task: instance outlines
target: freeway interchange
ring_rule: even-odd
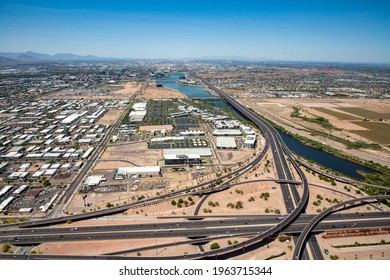
[[[223,238],[244,236],[249,238],[244,242],[215,250],[193,254],[180,255],[160,258],[167,259],[226,259],[240,254],[246,251],[258,248],[281,233],[293,234],[295,244],[294,259],[310,259],[305,244],[307,243],[315,259],[324,259],[315,236],[310,233],[331,230],[361,228],[390,227],[390,213],[386,212],[359,214],[346,214],[341,218],[335,211],[348,204],[336,205],[318,216],[305,214],[309,198],[309,182],[294,156],[287,147],[274,127],[231,97],[208,82],[202,82],[218,94],[244,116],[251,121],[262,131],[266,141],[265,149],[251,162],[230,174],[224,175],[220,178],[231,178],[218,189],[223,190],[235,179],[240,177],[262,161],[267,151],[271,150],[287,214],[282,216],[272,215],[264,216],[260,215],[244,217],[236,216],[228,216],[214,220],[201,220],[206,217],[199,217],[195,220],[184,222],[170,222],[130,225],[56,228],[43,226],[49,226],[70,220],[74,221],[94,218],[123,212],[133,207],[139,207],[180,196],[189,191],[199,191],[201,187],[208,185],[216,180],[209,181],[188,188],[135,203],[125,205],[78,215],[51,218],[19,224],[20,229],[0,230],[0,242],[8,242],[15,245],[22,246],[51,242],[133,239],[173,237],[187,237],[188,241],[181,241],[184,244],[197,244]],[[0,258],[25,259],[29,258],[44,259],[119,259],[123,258],[134,259],[145,259],[145,257],[120,257],[117,251],[110,254],[95,256],[65,256],[11,255],[1,254]],[[68,201],[93,164],[92,160],[84,168],[62,199],[64,204]],[[97,159],[118,123],[118,120],[106,136],[104,143],[95,152],[92,159]],[[354,202],[374,202],[380,199],[389,199],[389,195],[379,197],[368,197],[354,200]],[[178,245],[179,241],[174,243],[152,246],[149,249]],[[303,191],[301,197],[297,190],[297,183],[302,183]],[[289,162],[293,167],[300,178],[295,178],[289,166]],[[209,194],[217,190],[210,189]]]

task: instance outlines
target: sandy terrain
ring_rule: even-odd
[[[242,162],[252,155],[254,151],[252,150],[225,150],[217,149],[216,152],[221,164],[224,165],[231,165],[239,163],[237,162]]]
[[[321,237],[325,234],[321,234],[316,238],[320,243],[321,247],[329,250],[329,254],[327,257],[324,253],[325,259],[330,259],[330,255],[336,255],[342,260],[352,260],[356,259],[361,260],[390,260],[390,245],[383,245],[369,246],[359,247],[339,248],[335,248],[332,246],[341,245],[348,245],[355,244],[355,242],[361,243],[376,243],[382,240],[388,241],[389,243],[390,239],[389,235],[358,236],[354,237],[342,238],[336,238],[326,239]]]
[[[293,251],[294,245],[292,241],[280,242],[277,237],[274,241],[272,241],[266,245],[256,250],[242,254],[236,257],[232,258],[232,260],[264,260],[271,257],[272,256],[276,256],[284,252],[286,253],[285,255],[275,258],[272,259],[275,260],[291,260],[292,258]],[[293,246],[290,250],[289,246]]]
[[[105,113],[103,117],[96,123],[99,125],[112,125],[118,118],[122,112],[124,110],[118,109],[110,109],[109,111]]]
[[[290,118],[293,111],[293,107],[299,107],[305,110],[304,114],[308,115],[326,116],[314,108],[325,108],[346,114],[344,111],[340,111],[336,108],[351,107],[359,107],[378,112],[388,113],[390,110],[390,101],[386,100],[370,100],[369,104],[367,100],[359,99],[348,100],[328,99],[260,99],[253,98],[247,99],[244,98],[239,101],[253,108],[261,114],[277,123],[289,131],[329,145],[342,151],[347,154],[357,157],[364,160],[371,160],[379,163],[383,165],[390,165],[390,148],[382,144],[383,150],[379,151],[363,149],[358,150],[354,149],[347,149],[345,145],[323,136],[313,136],[307,130],[307,128],[321,131],[325,130],[317,124],[308,122],[298,118]],[[371,141],[350,131],[354,129],[359,130],[366,129],[350,121],[343,120],[339,120],[333,116],[328,116],[331,123],[336,126],[340,126],[342,130],[338,131],[333,130],[328,132],[338,137],[347,139],[351,141],[362,141],[370,143]],[[263,105],[268,103],[281,105],[277,110],[272,106]]]
[[[141,83],[133,82],[128,82],[125,84],[121,84],[118,86],[123,86],[126,88],[114,91],[115,94],[118,95],[122,95],[128,98],[129,98],[134,95],[134,93],[140,89],[141,89],[142,85]]]
[[[170,98],[174,99],[175,98],[182,99],[187,98],[184,94],[178,91],[171,89],[160,87],[162,88],[158,88],[152,85],[150,85],[140,97],[140,98],[147,99],[165,99]]]
[[[173,130],[173,126],[171,125],[149,125],[145,126],[139,126],[139,130],[142,131],[148,131],[163,130],[163,129],[167,131],[169,130]]]
[[[124,145],[112,146],[108,146],[106,150],[102,155],[101,159],[106,160],[127,160],[133,162],[137,165],[142,166],[153,166],[157,165],[157,160],[162,158],[162,151],[154,149],[148,149],[147,143],[143,142],[142,143],[128,144]]]
[[[204,209],[208,209],[212,211],[211,215],[228,215],[265,214],[265,208],[269,208],[271,214],[274,209],[279,209],[281,213],[285,213],[285,209],[283,201],[281,198],[281,190],[273,183],[260,182],[258,183],[253,183],[238,185],[226,191],[212,194],[203,204],[200,213],[202,215],[208,215],[204,213]],[[242,201],[243,205],[242,209],[231,208],[227,206],[230,202],[235,205],[238,201]],[[268,192],[271,196],[266,200],[260,197],[261,193]],[[212,206],[208,204],[218,202],[220,206]],[[255,201],[249,202],[248,200],[253,197]],[[240,194],[235,191],[242,191],[244,194]]]
[[[116,170],[121,167],[131,167],[135,166],[135,165],[127,161],[119,161],[111,160],[109,161],[101,161],[97,162],[93,169],[94,171],[99,170],[109,170],[113,171]]]
[[[350,121],[346,120],[341,120],[336,117],[329,114],[324,113],[314,109],[307,109],[307,111],[315,116],[321,116],[329,120],[331,124],[338,128],[346,130],[369,130]]]

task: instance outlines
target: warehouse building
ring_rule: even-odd
[[[213,133],[214,136],[241,136],[242,134],[242,132],[240,130],[236,129],[216,129],[218,130],[214,130]]]
[[[256,136],[254,135],[247,135],[244,142],[244,147],[249,148],[255,148],[256,146]]]
[[[222,149],[236,149],[237,147],[237,145],[234,137],[217,137],[216,140],[216,144],[217,148]]]
[[[118,168],[118,170],[116,174],[115,179],[123,179],[126,177],[154,177],[161,176],[161,168],[158,166],[145,166],[141,167],[124,167]]]
[[[240,128],[240,129],[242,132],[243,133],[247,135],[255,135],[255,132],[248,126],[242,125]]]
[[[202,161],[202,157],[210,157],[212,154],[210,149],[208,148],[188,148],[184,149],[164,149],[163,152],[164,157],[164,161],[166,165],[181,164],[200,164]]]

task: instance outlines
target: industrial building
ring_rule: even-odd
[[[254,135],[247,135],[244,142],[244,147],[249,148],[255,148],[256,146],[256,136]]]
[[[105,177],[102,175],[97,175],[93,176],[89,176],[86,180],[84,184],[84,185],[89,187],[96,186],[100,184],[100,182],[105,180]]]
[[[240,128],[240,129],[242,132],[243,133],[247,135],[255,135],[255,132],[248,126],[244,126],[243,124]]]
[[[242,132],[240,130],[236,129],[216,129],[218,130],[214,130],[213,133],[214,136],[241,136],[242,134]]]
[[[164,149],[163,152],[164,157],[164,161],[166,165],[181,164],[200,164],[202,161],[201,157],[208,157],[212,155],[211,150],[208,148],[189,148],[185,149]]]
[[[237,145],[234,137],[217,137],[216,140],[216,144],[217,148],[222,149],[236,149],[237,147]]]
[[[140,103],[135,103],[132,108],[132,110],[129,115],[129,121],[132,122],[142,122],[143,119],[147,113],[146,107],[147,105],[147,103],[143,102],[138,102]]]
[[[199,155],[195,154],[187,154],[183,155],[165,155],[164,157],[164,161],[166,165],[181,164],[201,164],[201,159]]]
[[[145,166],[141,167],[124,167],[118,168],[118,170],[116,174],[115,179],[123,179],[126,177],[148,177],[153,176],[151,177],[161,176],[161,168],[158,166]]]
[[[214,126],[218,129],[238,129],[241,125],[241,123],[239,121],[235,120],[217,120],[213,122]]]

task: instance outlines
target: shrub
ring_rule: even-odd
[[[213,250],[221,248],[220,247],[218,243],[213,243],[210,245],[210,249]]]
[[[9,251],[11,247],[8,243],[7,243],[3,244],[2,250],[4,254],[5,253],[9,252]]]
[[[284,236],[280,236],[279,239],[280,242],[284,242],[288,239]]]

